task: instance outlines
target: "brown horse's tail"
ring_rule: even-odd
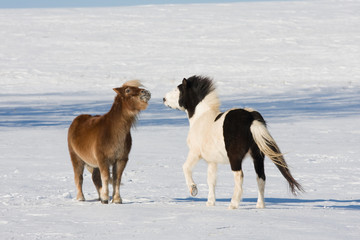
[[[280,150],[272,136],[270,134],[266,126],[265,122],[259,119],[260,120],[254,120],[251,126],[251,132],[254,140],[257,145],[262,152],[272,160],[286,180],[288,181],[291,192],[295,195],[304,191],[303,187],[295,180],[291,174],[288,166]]]

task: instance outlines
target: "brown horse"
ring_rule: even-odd
[[[82,189],[84,166],[92,173],[92,179],[95,185],[102,203],[108,203],[109,197],[108,183],[112,179],[113,189],[113,203],[122,203],[119,190],[121,181],[121,177],[128,160],[128,156],[131,148],[132,142],[130,131],[132,125],[136,122],[136,118],[139,112],[146,109],[151,96],[150,92],[142,88],[140,82],[136,80],[132,80],[125,83],[122,87],[112,89],[117,93],[112,106],[109,112],[101,116],[81,115],[75,118],[69,128],[68,135],[68,143],[69,151],[74,171],[74,177],[77,190],[77,200],[81,201],[85,200]],[[112,178],[110,176],[110,167],[112,167]]]

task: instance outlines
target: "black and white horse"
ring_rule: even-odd
[[[207,205],[212,207],[215,203],[215,189],[217,173],[217,164],[222,163],[226,164],[230,163],[234,176],[235,184],[234,191],[229,208],[234,209],[238,208],[241,199],[243,179],[242,162],[246,154],[249,153],[253,159],[255,170],[257,175],[258,193],[257,208],[265,208],[264,197],[265,180],[264,163],[264,158],[266,154],[275,164],[288,182],[291,190],[294,195],[303,191],[302,187],[292,176],[279,148],[267,129],[265,121],[259,112],[249,109],[231,109],[225,112],[219,112],[220,103],[213,84],[209,78],[198,76],[193,76],[187,79],[184,78],[180,85],[172,91],[167,93],[163,100],[165,105],[171,108],[181,110],[186,112],[188,116],[190,125],[187,141],[189,151],[186,162],[184,163],[183,168],[187,185],[192,196],[196,196],[198,191],[192,177],[192,170],[196,164],[200,159],[204,159],[208,164],[207,181],[209,189]]]

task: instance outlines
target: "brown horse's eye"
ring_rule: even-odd
[[[129,94],[131,90],[128,88],[125,90],[126,95],[127,94]]]

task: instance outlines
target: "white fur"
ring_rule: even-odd
[[[265,208],[264,195],[265,185],[265,181],[262,179],[258,177],[257,176],[258,192],[258,198],[256,207],[259,208]]]
[[[259,121],[255,120],[250,127],[251,132],[253,136],[253,138],[255,142],[261,151],[272,160],[274,164],[276,164],[285,168],[287,168],[287,165],[275,141],[269,132],[264,123],[263,123]],[[272,147],[277,150],[275,151],[270,147]]]
[[[223,134],[223,124],[225,113],[221,118],[214,122],[214,120],[220,112],[219,109],[219,101],[216,95],[217,94],[213,92],[205,97],[203,101],[198,104],[195,110],[195,114],[189,120],[190,126],[189,133],[187,138],[187,142],[189,149],[195,153],[199,158],[202,158],[208,162],[219,163],[229,163],[225,146]]]
[[[166,94],[164,100],[164,104],[169,107],[174,109],[178,109],[184,111],[186,110],[182,107],[181,108],[178,101],[179,99],[180,92],[178,88],[175,88],[175,89],[171,91]]]
[[[237,209],[241,200],[243,191],[242,184],[243,186],[243,173],[240,169],[240,171],[234,171],[234,180],[235,184],[233,196],[230,204],[229,209]]]
[[[215,190],[217,174],[217,164],[215,163],[210,163],[208,164],[207,181],[209,189],[208,197],[207,206],[214,206],[216,197],[215,196]]]

